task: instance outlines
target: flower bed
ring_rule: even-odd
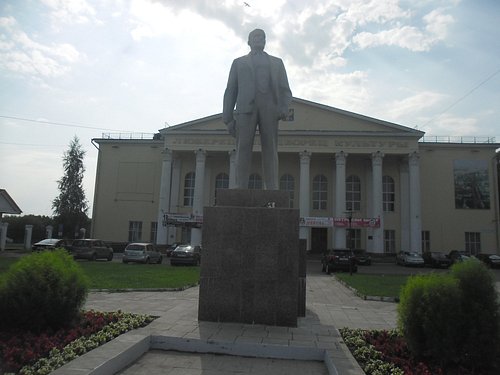
[[[95,348],[132,329],[147,326],[154,318],[150,316],[116,312],[105,313],[93,311],[84,311],[78,323],[71,327],[52,332],[44,332],[37,334],[16,331],[0,332],[0,374],[7,371],[24,375],[39,374],[48,374],[52,371],[79,356]]]
[[[459,368],[444,370],[437,365],[427,363],[418,360],[412,357],[409,351],[405,341],[396,330],[387,331],[367,330],[343,328],[340,332],[344,341],[353,355],[367,375],[383,375],[387,374],[396,375],[442,375],[447,374],[466,375],[474,373],[467,369]]]

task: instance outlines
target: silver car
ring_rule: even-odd
[[[96,239],[77,239],[79,240],[74,240],[70,248],[73,255],[74,259],[86,259],[94,261],[98,259],[105,259],[109,261],[113,260],[113,249],[104,242],[104,241]]]
[[[132,243],[126,246],[122,260],[123,263],[133,262],[146,264],[153,263],[162,264],[162,255],[155,247],[152,243]]]
[[[415,252],[410,252],[402,251],[397,254],[396,260],[397,264],[400,264],[404,266],[413,266],[424,267],[425,262],[421,255]]]

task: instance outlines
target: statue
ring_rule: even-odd
[[[288,114],[288,108],[292,100],[292,96],[283,62],[280,58],[268,55],[264,50],[266,39],[265,32],[260,29],[256,29],[249,33],[248,44],[251,49],[250,53],[234,60],[231,67],[223,101],[223,122],[227,125],[229,133],[236,139],[236,188],[247,189],[249,179],[253,146],[255,134],[258,125],[261,140],[262,152],[262,166],[265,190],[278,190],[278,122],[285,119]]]

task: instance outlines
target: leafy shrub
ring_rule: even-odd
[[[88,289],[86,276],[78,265],[65,250],[54,250],[30,255],[22,258],[11,266],[0,282],[0,328],[18,328],[39,331],[48,328],[56,329],[69,324],[77,317],[86,298]]]
[[[404,336],[413,355],[421,358],[426,357],[448,368],[467,368],[484,373],[494,372],[495,357],[500,354],[500,316],[498,299],[492,274],[481,262],[473,259],[454,265],[448,275],[433,274],[409,278],[401,292],[398,310],[399,327]]]
[[[452,276],[458,280],[462,294],[463,325],[460,330],[460,340],[462,344],[462,349],[464,364],[473,368],[493,363],[496,356],[500,355],[500,319],[499,304],[493,275],[482,262],[472,259],[466,262],[458,263],[452,267],[451,272]]]
[[[411,277],[403,288],[400,297],[400,303],[398,307],[399,319],[399,325],[411,351],[416,357],[431,357],[446,365],[451,364],[458,361],[457,352],[453,349],[460,346],[460,331],[463,324],[461,310],[461,291],[457,280],[447,275],[431,274],[422,276]]]

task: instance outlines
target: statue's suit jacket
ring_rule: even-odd
[[[254,110],[256,90],[255,79],[255,74],[250,54],[238,58],[233,61],[230,71],[227,86],[224,94],[223,105],[223,119],[224,123],[229,123],[233,118],[233,111],[236,110],[236,113],[250,113]],[[263,53],[269,58],[270,66],[271,88],[277,107],[277,120],[280,113],[288,113],[288,108],[292,99],[292,94],[289,86],[285,68],[282,59]]]

